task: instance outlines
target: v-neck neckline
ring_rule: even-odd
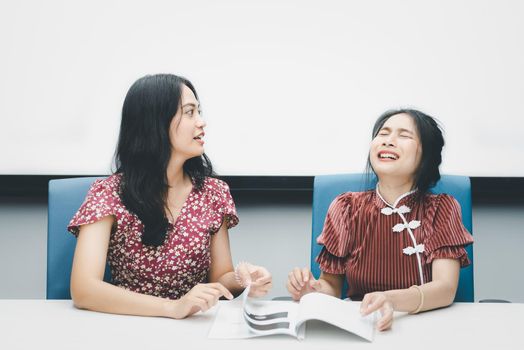
[[[187,207],[188,203],[190,200],[194,191],[195,191],[195,186],[193,182],[193,180],[191,180],[191,189],[187,196],[186,197],[181,208],[180,207],[179,213],[172,223],[172,221],[168,219],[168,223],[172,226],[175,227],[179,220],[182,215],[183,210]]]

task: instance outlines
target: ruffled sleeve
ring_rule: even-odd
[[[425,246],[426,261],[428,264],[437,259],[447,258],[448,259],[458,259],[462,268],[471,264],[464,247],[473,243],[473,237],[464,226],[462,222],[460,206],[456,199],[449,195],[440,195],[438,205],[435,214],[433,225],[433,231],[426,241]]]
[[[350,229],[349,224],[351,208],[352,193],[346,193],[336,197],[331,204],[328,210],[325,221],[322,233],[317,239],[317,243],[324,246],[315,260],[319,263],[321,271],[334,274],[345,274],[347,266],[347,261],[349,257],[350,243]]]
[[[230,192],[229,186],[223,181],[216,179],[210,179],[212,184],[212,189],[213,195],[212,197],[214,210],[218,218],[212,222],[209,233],[214,234],[218,232],[225,219],[228,229],[235,227],[239,221],[236,210],[236,207]]]
[[[96,180],[92,185],[84,201],[70,222],[67,228],[69,232],[77,236],[81,225],[91,224],[100,220],[105,217],[112,215],[116,216],[120,202],[118,194],[112,185],[114,178],[110,177],[111,178],[100,180]]]

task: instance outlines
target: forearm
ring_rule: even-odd
[[[240,295],[244,290],[244,286],[243,288],[236,279],[235,277],[235,273],[234,271],[230,271],[221,275],[216,281],[212,281],[212,280],[209,282],[219,282],[235,296],[236,296]]]
[[[341,275],[328,274],[323,272],[318,280],[321,286],[319,292],[330,295],[335,297],[340,298],[345,276]]]
[[[386,291],[385,293],[396,311],[411,312],[418,308],[422,300],[421,291],[423,294],[423,304],[420,311],[425,311],[447,306],[452,303],[456,292],[456,287],[444,281],[433,281],[420,286],[419,285],[420,291],[415,288],[411,288]]]
[[[318,281],[320,282],[320,286],[321,286],[318,292],[336,297],[340,297],[340,291],[337,291],[337,289],[327,281],[321,278]]]
[[[176,313],[177,301],[162,298],[133,292],[111,284],[98,280],[88,280],[76,285],[72,285],[72,295],[75,306],[82,309],[86,309],[94,311],[118,314],[145,316],[150,316],[173,317]]]

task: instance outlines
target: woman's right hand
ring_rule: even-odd
[[[308,267],[300,269],[301,268],[296,268],[288,274],[287,288],[293,299],[293,300],[298,301],[304,295],[313,292],[319,292],[321,288],[321,284],[319,280],[316,280]]]
[[[215,305],[218,302],[219,298],[223,296],[228,299],[233,299],[233,295],[221,284],[217,282],[217,283],[196,284],[191,290],[178,300],[171,302],[168,313],[169,317],[181,319],[192,315],[199,311],[205,312]]]

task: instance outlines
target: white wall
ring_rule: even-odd
[[[516,0],[443,0],[439,1],[387,0],[354,1],[340,0],[257,0],[129,1],[9,0],[0,2],[0,119],[1,174],[108,174],[116,140],[123,97],[134,80],[147,73],[170,72],[184,75],[193,80],[201,96],[208,127],[206,148],[222,175],[308,175],[362,171],[372,124],[380,113],[392,107],[414,106],[438,117],[446,128],[447,147],[442,172],[475,176],[524,176],[523,143],[519,141],[524,125],[521,105],[524,76],[524,2]]]
[[[351,1],[261,0],[127,1],[9,0],[0,2],[0,159],[0,174],[108,174],[118,131],[119,113],[126,90],[135,79],[147,73],[168,72],[185,75],[194,82],[200,94],[207,123],[207,152],[222,175],[305,175],[363,171],[371,126],[378,114],[391,107],[414,106],[438,117],[445,126],[447,143],[442,172],[475,176],[524,176],[522,98],[524,75],[524,2],[516,0],[446,0],[442,1],[390,0]],[[275,274],[274,296],[284,293],[285,274],[292,266],[309,264],[310,201],[239,199],[238,204],[242,225],[230,233],[235,258],[265,263]],[[42,298],[45,293],[46,204],[40,200],[0,198],[0,298]],[[523,302],[524,277],[519,268],[520,249],[524,244],[522,206],[474,206],[475,260],[477,298],[497,297]]]
[[[285,283],[288,273],[294,266],[309,266],[311,218],[311,200],[304,196],[281,198],[273,196],[235,196],[240,220],[239,226],[231,230],[230,235],[234,261],[245,260],[265,265],[272,272],[274,279],[274,287],[269,297],[286,295]],[[522,247],[524,247],[524,205],[478,205],[473,207],[474,250],[475,256],[475,300],[491,298],[505,299],[514,302],[524,302],[524,275],[521,270],[522,264]],[[46,240],[46,203],[32,200],[16,200],[0,197],[0,298],[45,298]]]

